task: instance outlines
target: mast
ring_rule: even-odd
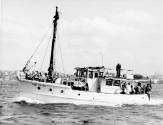
[[[57,22],[59,18],[58,8],[56,5],[56,12],[54,17],[52,18],[54,18],[53,23],[53,36],[51,50],[50,62],[49,66],[48,71],[49,80],[52,80],[52,77],[54,69],[55,62],[54,57],[54,47],[56,40],[56,34],[57,26]]]

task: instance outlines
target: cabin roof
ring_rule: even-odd
[[[81,70],[85,71],[90,70],[101,70],[105,69],[104,66],[99,67],[99,66],[95,67],[78,67],[74,68],[77,70]]]
[[[149,82],[151,80],[149,79],[129,79],[123,78],[109,77],[104,78],[107,80],[110,79],[124,81],[129,81],[142,82]]]

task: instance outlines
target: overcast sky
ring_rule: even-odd
[[[0,47],[0,69],[5,70],[15,70],[22,69],[26,62],[42,39],[45,35],[45,44],[47,44],[51,37],[50,33],[48,30],[49,25],[51,24],[55,13],[55,6],[59,6],[60,18],[57,33],[57,48],[61,48],[64,67],[65,72],[69,73],[73,73],[73,68],[79,66],[97,66],[104,65],[110,68],[115,68],[116,63],[121,63],[122,68],[135,70],[137,72],[150,74],[156,72],[163,73],[163,20],[163,0],[61,0],[1,0],[1,8]],[[57,60],[58,70],[62,70],[61,54],[57,54]],[[44,56],[43,52],[42,50],[38,56]],[[49,58],[49,52],[46,56],[47,61]],[[51,27],[50,31],[52,31]]]

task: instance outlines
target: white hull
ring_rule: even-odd
[[[72,90],[70,86],[53,84],[51,83],[47,83],[34,81],[26,80],[19,80],[20,82],[21,89],[22,91],[21,96],[34,100],[38,102],[45,103],[65,103],[80,104],[99,105],[103,105],[122,104],[147,104],[149,103],[149,99],[147,95],[145,94],[134,95],[122,94],[115,94],[101,93],[84,91]],[[39,87],[40,89],[37,88]]]

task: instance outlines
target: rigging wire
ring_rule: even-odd
[[[45,32],[45,33],[41,39],[40,43],[39,43],[34,51],[28,60],[25,66],[27,66],[30,62],[32,58],[39,48],[43,42],[48,33],[49,29],[50,30],[52,23],[51,23],[48,28],[47,32]]]
[[[41,65],[40,70],[41,71],[44,63],[45,61],[46,56],[48,51],[47,51],[52,37],[52,33],[51,33],[49,38],[48,43],[44,52],[44,54]]]

